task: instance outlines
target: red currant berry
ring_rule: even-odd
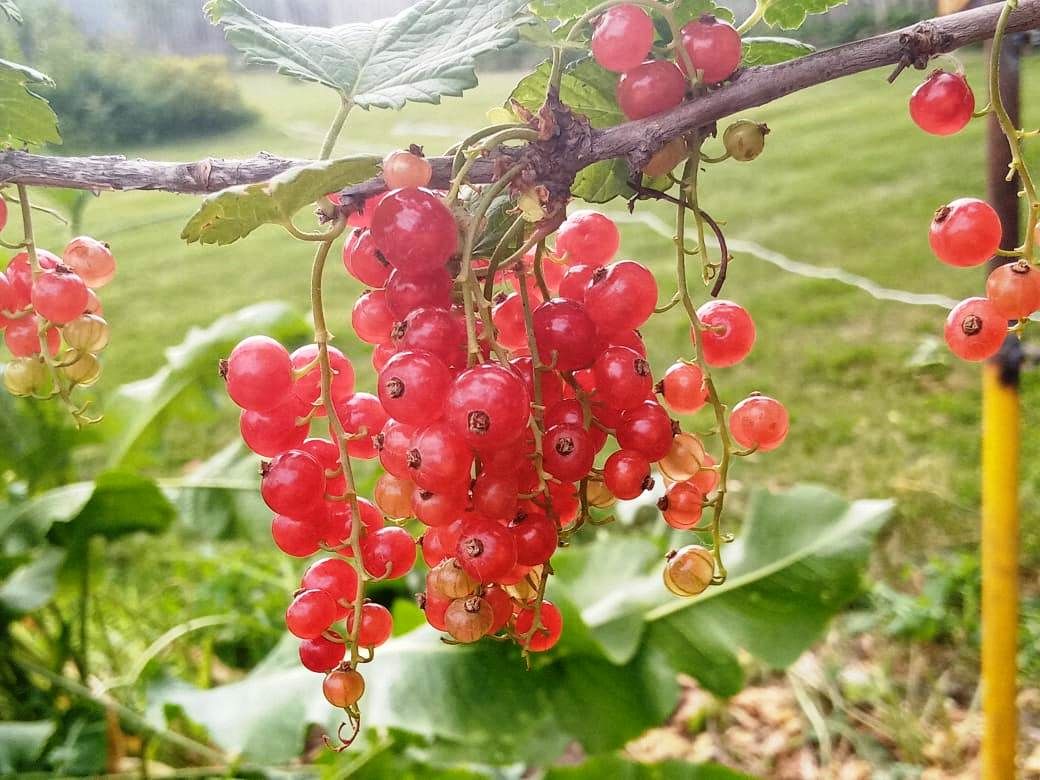
[[[294,381],[292,389],[293,394],[306,405],[314,405],[321,397],[321,367],[315,363],[318,357],[318,345],[312,344],[300,347],[291,354],[291,365],[294,372],[300,371],[312,364],[316,365]],[[328,358],[333,374],[331,393],[335,403],[342,403],[353,394],[355,382],[355,372],[350,360],[334,347],[327,346]],[[325,416],[324,405],[315,412],[320,416]]]
[[[295,597],[286,612],[286,624],[289,631],[296,636],[302,639],[312,639],[321,635],[325,630],[329,628],[336,618],[338,607],[331,595],[322,590],[310,589],[301,592]]]
[[[452,302],[452,292],[453,280],[447,271],[442,267],[415,272],[403,272],[397,269],[391,273],[385,289],[387,306],[395,319],[402,320],[415,310],[421,308],[450,309]]]
[[[378,373],[382,370],[386,363],[397,351],[395,345],[391,344],[380,344],[374,346],[371,357],[371,364],[375,372]]]
[[[763,452],[770,451],[778,447],[784,440],[788,432],[789,423],[788,414],[783,404],[769,396],[753,395],[738,403],[731,411],[729,426],[734,439],[744,448],[754,448]]]
[[[604,483],[612,495],[619,499],[626,500],[635,499],[645,491],[649,490],[653,487],[654,481],[650,472],[650,463],[643,454],[635,450],[622,449],[615,452],[609,457],[604,465]]]
[[[367,603],[362,606],[361,615],[361,623],[358,635],[358,644],[362,647],[372,648],[382,645],[391,637],[393,630],[393,619],[391,613],[383,605],[375,603]],[[346,625],[348,633],[352,633],[354,617],[353,610],[347,614]]]
[[[296,424],[299,419],[307,414],[307,407],[294,398],[289,398],[280,405],[267,412],[243,410],[240,416],[240,432],[243,440],[249,449],[263,457],[273,457],[286,450],[300,448],[307,436],[308,424]]]
[[[445,617],[447,610],[453,600],[445,597],[427,587],[426,591],[418,595],[417,600],[420,608],[425,614],[426,619],[430,626],[439,631],[446,631]]]
[[[405,187],[427,187],[432,177],[432,167],[429,161],[423,157],[410,151],[402,150],[397,150],[389,153],[384,157],[382,164],[382,174],[384,181],[389,189],[395,189]]]
[[[226,362],[221,365],[229,396],[241,408],[256,411],[268,411],[282,404],[290,393],[293,385],[291,358],[286,349],[275,340],[265,336],[252,336],[239,343],[232,351]]]
[[[513,616],[513,603],[512,599],[502,586],[492,584],[485,589],[484,598],[492,608],[494,620],[487,634],[495,634],[505,627]]]
[[[577,399],[571,398],[560,401],[546,409],[543,418],[543,425],[546,430],[560,424],[567,424],[582,427],[589,435],[595,451],[599,452],[606,443],[607,433],[600,426],[592,425],[586,426],[584,421],[585,417],[582,405]]]
[[[603,67],[613,72],[622,73],[636,67],[646,59],[652,46],[654,37],[654,25],[649,15],[637,5],[619,5],[607,10],[596,21],[590,47],[594,59]]]
[[[634,329],[627,329],[609,333],[605,339],[606,343],[610,346],[619,346],[626,347],[634,351],[641,357],[646,358],[647,356],[646,346],[639,331]]]
[[[579,425],[561,424],[548,429],[544,435],[542,443],[544,469],[552,476],[564,482],[573,482],[581,479],[587,475],[593,466],[596,452],[588,432]]]
[[[366,229],[370,228],[373,214],[386,193],[369,197],[359,204],[356,200],[351,202],[351,206],[344,206],[344,211],[348,211],[347,222],[348,226]],[[327,196],[336,205],[344,205],[338,193]]]
[[[603,351],[597,359],[593,367],[598,391],[603,401],[615,408],[623,410],[634,408],[646,400],[652,389],[653,383],[649,363],[635,351],[623,346],[613,346]]]
[[[311,455],[320,463],[326,474],[326,484],[325,493],[331,496],[342,496],[346,489],[346,483],[341,466],[338,446],[328,439],[318,437],[307,439],[297,448]]]
[[[538,378],[542,405],[547,408],[562,400],[564,393],[564,383],[559,374],[553,371],[541,371]],[[510,365],[517,374],[523,380],[527,393],[527,397],[533,401],[535,395],[533,359],[527,355],[510,360]]]
[[[376,244],[390,264],[396,268],[412,273],[427,269],[441,268],[458,249],[458,230],[452,213],[437,196],[428,191],[413,187],[405,187],[386,193],[372,216],[371,232]]]
[[[681,70],[672,61],[658,60],[649,60],[622,74],[618,82],[617,89],[617,100],[624,115],[631,120],[640,119],[659,114],[674,108],[682,103],[686,93],[687,81]]]
[[[533,652],[543,652],[549,650],[558,642],[562,632],[563,623],[562,616],[559,610],[551,601],[543,600],[540,611],[538,626],[531,634],[532,629],[535,625],[535,607],[529,607],[522,610],[516,618],[515,631],[523,642],[530,633],[528,649]]]
[[[349,397],[343,404],[337,406],[337,415],[346,434],[355,435],[365,432],[361,438],[347,440],[348,453],[353,457],[363,459],[374,459],[377,454],[374,438],[382,431],[389,418],[378,398],[368,393],[358,392]]]
[[[407,452],[410,447],[415,431],[415,426],[390,419],[384,426],[382,430],[374,439],[374,443],[379,454],[380,463],[386,471],[400,478],[410,478],[410,471],[408,467]]]
[[[519,294],[513,293],[505,296],[495,304],[492,314],[493,321],[497,334],[497,340],[505,348],[511,350],[521,349],[527,346],[527,334],[522,300]]]
[[[519,486],[517,473],[497,474],[484,471],[474,481],[472,489],[472,500],[474,512],[484,516],[495,519],[505,519],[515,515],[518,502]]]
[[[644,265],[630,261],[622,261],[597,270],[591,277],[586,291],[584,304],[589,315],[601,333],[609,333],[638,328],[650,318],[657,304],[657,285],[653,275]]]
[[[465,320],[454,313],[444,309],[423,307],[412,311],[403,321],[396,324],[393,333],[397,349],[401,351],[424,351],[434,355],[450,367],[466,366],[466,338]]]
[[[714,559],[710,550],[699,545],[688,545],[668,555],[664,573],[665,585],[676,595],[687,597],[698,595],[709,587],[714,576]]]
[[[738,68],[742,55],[742,46],[740,36],[736,29],[728,23],[717,19],[709,14],[704,14],[697,20],[688,23],[682,27],[680,35],[682,45],[685,49],[695,70],[700,74],[700,80],[707,84],[717,84],[727,79]],[[685,59],[679,58],[679,63],[685,72]]]
[[[404,423],[418,424],[439,418],[452,381],[451,372],[442,361],[430,353],[415,351],[399,352],[387,362],[379,376],[378,395],[384,409],[394,419]]]
[[[323,681],[323,693],[327,701],[335,707],[346,709],[357,703],[364,693],[365,686],[363,676],[352,668],[345,670],[336,670],[329,673]]]
[[[407,518],[413,516],[412,497],[414,486],[409,479],[396,477],[388,473],[383,473],[377,481],[373,493],[373,501],[387,517],[397,519]]]
[[[461,567],[472,577],[482,583],[494,582],[511,571],[517,562],[517,549],[514,537],[507,527],[496,521],[476,516],[472,516],[464,520],[461,533],[455,549],[455,557]]]
[[[727,300],[712,300],[701,306],[697,311],[697,316],[703,330],[703,349],[704,359],[707,364],[714,367],[728,367],[740,362],[749,354],[755,341],[756,333],[755,326],[748,312],[737,304]],[[696,344],[696,331],[691,329],[691,338]]]
[[[700,520],[703,513],[704,494],[691,482],[676,482],[669,486],[664,497],[658,502],[658,506],[662,511],[666,523],[673,528],[680,530],[689,530],[695,527]]]
[[[342,258],[345,270],[353,277],[368,287],[380,289],[385,287],[390,274],[391,268],[376,247],[369,230],[365,229],[355,229],[343,244]]]
[[[363,341],[370,344],[390,344],[392,340],[392,331],[395,319],[388,307],[386,294],[385,290],[369,290],[359,297],[352,308],[351,319],[352,326],[358,337]]]
[[[39,321],[36,315],[29,314],[9,322],[4,331],[4,335],[6,346],[13,356],[17,358],[31,357],[41,353],[41,346],[39,332]],[[47,348],[52,356],[56,355],[60,348],[60,334],[57,328],[53,327],[47,329],[46,336]]]
[[[323,540],[324,526],[308,521],[297,520],[281,514],[274,516],[272,523],[272,537],[277,547],[286,554],[295,557],[307,557],[317,552]]]
[[[998,313],[1010,320],[1023,320],[1040,308],[1040,272],[1023,259],[1019,261],[1002,265],[992,271],[987,279],[986,294]]]
[[[326,481],[324,469],[317,459],[303,450],[289,450],[278,455],[264,468],[261,486],[261,494],[265,502],[275,512],[295,517],[324,501]]]
[[[623,413],[621,421],[616,429],[616,437],[619,445],[625,449],[632,449],[641,453],[651,462],[659,461],[667,455],[671,447],[674,436],[673,422],[663,408],[654,401],[646,401],[636,407]]]
[[[494,622],[494,613],[490,604],[484,598],[477,596],[455,599],[446,611],[444,620],[447,632],[459,643],[474,643],[487,634]]]
[[[691,414],[697,412],[707,403],[709,394],[708,389],[704,381],[704,374],[700,367],[682,362],[675,362],[665,373],[664,377],[659,386],[662,394],[667,404],[673,411],[683,414]]]
[[[312,639],[304,640],[299,647],[299,655],[301,663],[308,671],[323,673],[328,672],[335,668],[344,658],[346,646],[342,641],[335,642],[319,636]]]
[[[413,514],[424,524],[431,527],[441,527],[451,524],[460,517],[466,506],[466,494],[462,491],[453,491],[437,493],[415,487],[410,497]]]
[[[472,461],[472,455],[463,438],[446,422],[437,422],[416,431],[407,454],[411,478],[417,487],[436,492],[463,492],[468,486]]]
[[[578,264],[597,266],[603,265],[613,259],[620,245],[620,233],[615,223],[604,214],[591,210],[579,210],[570,214],[558,229],[555,252],[563,257],[571,268]]]
[[[530,415],[530,404],[523,381],[511,370],[497,364],[485,363],[463,371],[455,380],[448,392],[444,405],[446,422],[474,449],[500,448],[517,439],[527,428]]]
[[[321,590],[329,594],[337,604],[338,608],[336,619],[342,619],[346,614],[347,606],[353,603],[357,596],[358,584],[357,574],[353,566],[343,558],[328,558],[313,562],[302,577],[301,588]]]
[[[527,566],[536,566],[546,563],[556,550],[559,542],[556,524],[542,513],[521,511],[516,514],[507,527],[512,531],[516,543],[517,563]]]
[[[428,529],[422,536],[421,545],[423,559],[427,566],[431,568],[436,566],[444,560],[453,556],[464,525],[466,521],[461,518],[448,525]]]
[[[414,540],[406,530],[398,526],[391,526],[381,528],[373,533],[365,533],[360,540],[361,557],[366,571],[375,579],[397,579],[408,573],[414,565],[416,557],[416,548]]]
[[[541,361],[561,371],[573,371],[591,366],[598,353],[596,330],[584,307],[574,301],[558,298],[542,303],[533,313],[533,323],[536,342]]]
[[[86,311],[88,300],[87,287],[81,278],[63,264],[52,270],[43,273],[34,281],[31,298],[33,306],[39,316],[55,324],[64,324],[79,317]]]
[[[909,109],[912,120],[923,130],[929,133],[942,136],[954,134],[964,128],[971,119],[975,108],[975,99],[964,75],[936,70],[921,84],[914,89],[909,102]]]
[[[932,250],[940,261],[956,267],[968,267],[982,264],[996,254],[1002,238],[1002,227],[996,211],[987,202],[974,198],[960,198],[936,210],[930,227],[929,240]]]
[[[993,356],[1000,350],[1007,334],[1007,322],[988,299],[980,297],[972,297],[960,302],[950,313],[945,324],[945,337],[950,350],[960,358],[970,361],[981,361]]]
[[[579,264],[571,266],[564,275],[559,288],[559,296],[584,304],[586,292],[589,281],[599,266],[585,264]]]
[[[63,250],[62,263],[76,272],[89,288],[101,288],[111,280],[116,272],[116,263],[109,246],[88,236],[79,236],[71,240]]]

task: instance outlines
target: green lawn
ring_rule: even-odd
[[[799,481],[822,482],[851,497],[895,495],[900,506],[898,530],[890,544],[900,561],[919,558],[939,545],[971,543],[977,538],[979,402],[979,369],[964,364],[913,369],[908,362],[925,339],[941,336],[944,310],[878,301],[845,285],[786,274],[753,257],[737,253],[724,293],[749,307],[758,324],[758,345],[743,366],[717,374],[723,394],[734,402],[754,388],[783,398],[792,413],[793,431],[782,450],[739,464],[734,473],[737,498],[753,485],[784,485]],[[890,287],[962,297],[981,289],[981,273],[943,267],[930,256],[925,235],[933,208],[957,196],[984,194],[982,123],[948,140],[924,135],[910,123],[904,104],[920,74],[906,72],[893,87],[877,71],[808,90],[748,115],[772,127],[764,155],[753,163],[713,165],[703,177],[703,206],[726,225],[727,233],[810,264],[842,267]],[[181,340],[189,327],[258,300],[285,299],[305,308],[310,249],[269,227],[228,248],[188,246],[177,238],[198,199],[183,196],[139,193],[105,195],[87,211],[86,230],[112,243],[121,273],[102,295],[115,334],[106,360],[106,387],[147,375],[161,365],[163,348]],[[130,155],[176,160],[210,156],[237,157],[261,151],[299,156],[315,155],[336,103],[329,91],[265,74],[240,78],[247,100],[264,112],[260,124],[227,136],[125,151]],[[399,113],[355,111],[339,144],[339,152],[379,152],[417,142],[436,154],[485,122],[485,111],[503,101],[517,77],[492,73],[463,99],[449,99],[441,106],[411,105]],[[635,223],[625,227],[623,254],[654,265],[662,281],[662,297],[670,295],[672,258],[669,239]],[[647,329],[655,365],[660,368],[690,349],[681,312],[673,309]],[[339,346],[366,366],[369,352],[350,338],[346,321],[357,285],[335,272],[329,296],[331,326],[340,332]],[[1037,516],[1039,446],[1027,436],[1024,463],[1026,518]],[[1027,377],[1024,424],[1035,427],[1039,393]],[[43,245],[60,249],[61,231],[40,219]],[[640,203],[639,208],[670,222],[669,209]],[[1040,76],[1040,63],[1027,61],[1026,84]],[[981,61],[970,56],[969,67],[978,85]],[[1040,554],[1033,524],[1031,553]],[[187,449],[184,460],[208,455]],[[1029,106],[1034,123],[1040,109]]]

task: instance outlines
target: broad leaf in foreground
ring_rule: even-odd
[[[745,37],[742,41],[743,48],[742,65],[751,66],[771,65],[797,58],[814,52],[816,48],[811,45],[794,39],[779,37],[762,36],[764,37]]]
[[[294,167],[264,182],[230,187],[207,197],[182,231],[181,238],[190,243],[226,245],[245,237],[263,224],[287,224],[304,207],[314,203],[324,195],[378,175],[379,158],[371,156],[358,156]]]
[[[611,751],[668,717],[679,698],[678,671],[694,675],[706,688],[724,695],[739,689],[744,676],[736,654],[740,648],[778,669],[790,663],[819,637],[828,621],[856,595],[874,536],[891,510],[887,501],[847,502],[822,488],[800,487],[785,493],[757,493],[740,540],[729,547],[730,580],[695,600],[677,600],[659,584],[664,548],[648,540],[612,538],[558,552],[551,595],[565,614],[564,637],[552,654],[537,658],[533,672],[524,671],[517,648],[494,643],[460,647],[445,646],[428,626],[392,640],[378,650],[374,662],[365,666],[366,692],[361,703],[365,727],[403,731],[429,741],[441,755],[479,754],[489,763],[530,762],[549,763],[574,740],[590,753]],[[285,761],[299,754],[308,722],[334,727],[340,719],[322,700],[319,677],[298,667],[294,640],[288,639],[244,680],[207,691],[180,685],[151,692],[153,718],[168,704],[205,727],[214,743],[257,761]]]
[[[0,775],[12,776],[20,770],[31,770],[36,766],[36,762],[48,741],[56,730],[56,724],[50,721],[37,721],[5,722],[0,724]]]
[[[56,116],[48,101],[32,90],[37,87],[54,87],[54,83],[50,77],[32,68],[5,60],[0,60],[0,143],[13,146],[61,143]]]
[[[210,0],[205,7],[211,21],[224,27],[227,39],[252,62],[276,66],[279,72],[300,79],[320,83],[337,91],[343,99],[364,108],[401,108],[406,101],[438,103],[442,95],[457,96],[477,84],[474,66],[477,55],[506,48],[518,39],[514,15],[526,4],[526,0],[420,0],[391,18],[369,23],[353,23],[330,28],[304,26],[275,21],[254,13],[236,0]]]
[[[824,13],[836,6],[845,4],[847,0],[767,0],[767,7],[764,18],[770,26],[788,30],[799,29],[808,15]]]

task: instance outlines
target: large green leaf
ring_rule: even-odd
[[[287,224],[304,207],[314,203],[325,194],[378,175],[379,158],[372,156],[358,156],[294,167],[264,182],[234,186],[206,197],[182,231],[181,238],[191,243],[226,245],[245,237],[263,224]]]
[[[0,775],[8,776],[13,775],[20,770],[31,770],[37,766],[36,762],[48,741],[54,733],[57,725],[50,721],[0,722]]]
[[[58,576],[65,557],[65,550],[53,547],[43,547],[33,552],[25,564],[16,568],[0,582],[0,610],[17,615],[25,614],[36,610],[49,603],[57,588]],[[3,762],[0,758],[0,769]]]
[[[274,21],[255,14],[235,0],[210,0],[205,7],[210,20],[223,25],[228,41],[245,54],[248,61],[272,65],[285,75],[326,85],[362,108],[401,108],[406,101],[438,103],[442,95],[456,96],[477,84],[473,61],[482,53],[506,48],[517,40],[515,16],[527,0],[420,0],[391,18],[369,23],[353,23],[330,28],[302,26]]]
[[[202,386],[215,386],[218,381],[217,364],[219,359],[226,356],[237,342],[248,336],[262,333],[288,344],[302,342],[312,331],[307,322],[284,302],[269,302],[255,304],[219,318],[206,328],[192,329],[181,343],[166,350],[166,364],[149,378],[122,386],[108,404],[105,420],[101,423],[109,443],[109,462],[112,466],[129,464],[151,432],[161,425],[167,414],[181,396]]]
[[[0,60],[0,143],[15,146],[26,144],[37,145],[45,143],[60,144],[61,140],[57,124],[57,118],[48,101],[35,92],[30,87],[53,87],[54,83],[48,76],[32,68],[5,60]]]
[[[561,80],[560,91],[561,100],[574,111],[587,117],[592,127],[601,128],[616,125],[625,120],[616,100],[617,76],[604,69],[587,57],[566,69]],[[630,195],[631,191],[626,182],[629,172],[624,159],[602,161],[579,172],[572,187],[572,194],[589,202],[604,203],[617,197]],[[519,82],[509,97],[532,111],[536,111],[544,100],[551,66],[549,62],[543,62],[534,71]]]
[[[845,4],[847,0],[769,0],[764,19],[771,26],[789,30],[797,29],[802,26],[808,14],[818,14],[823,13],[836,6]]]
[[[811,45],[794,39],[779,37],[764,36],[760,37],[746,37],[742,39],[743,51],[742,63],[746,66],[771,65],[797,58],[812,53],[816,49]]]

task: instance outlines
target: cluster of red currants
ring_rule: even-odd
[[[1008,333],[1008,322],[1025,320],[1040,308],[1040,272],[1024,256],[993,269],[988,278],[985,296],[970,297],[961,302],[950,312],[945,325],[945,338],[952,352],[964,360],[979,361],[992,357],[1000,350]],[[957,199],[935,211],[929,232],[929,241],[933,252],[940,261],[956,267],[974,267],[985,263],[997,255],[1001,247],[1003,229],[999,216],[990,204],[980,199],[967,197]],[[910,100],[910,113],[914,122],[925,131],[937,135],[950,135],[963,129],[974,115],[975,99],[964,75],[937,70],[915,89]]]
[[[70,241],[60,257],[42,249],[35,250],[38,267],[34,270],[29,252],[23,251],[14,256],[0,277],[0,330],[12,358],[4,367],[4,385],[15,396],[52,397],[76,386],[89,386],[99,379],[101,367],[97,354],[108,345],[110,327],[101,316],[102,308],[95,291],[109,282],[115,274],[116,264],[108,245],[82,235]]]
[[[679,30],[681,50],[675,61],[650,58],[656,34],[653,20],[642,7],[625,3],[606,10],[596,20],[591,42],[592,54],[597,63],[609,71],[621,74],[617,86],[617,99],[622,112],[630,119],[640,119],[666,111],[678,105],[685,99],[688,85],[688,67],[692,66],[696,80],[704,85],[716,85],[728,79],[738,67],[742,56],[741,37],[733,26],[708,14],[686,24]]]

